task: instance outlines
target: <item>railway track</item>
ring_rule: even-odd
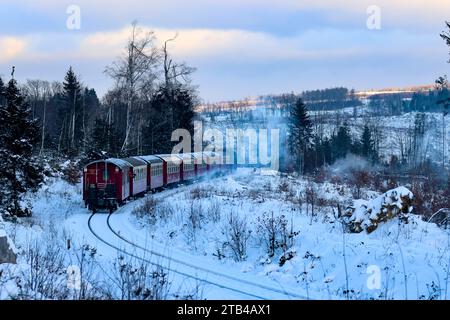
[[[177,270],[169,266],[164,266],[160,264],[130,252],[119,247],[100,237],[96,231],[92,227],[91,221],[95,214],[96,213],[92,213],[88,220],[88,227],[91,233],[100,241],[106,245],[118,251],[131,257],[146,263],[159,267],[163,269],[177,274],[192,279],[211,285],[227,290],[248,296],[254,299],[265,300],[269,300],[268,298],[260,295],[250,293],[231,287],[218,283],[193,275]]]
[[[110,213],[107,218],[107,224],[110,231],[114,233],[115,236],[134,247],[144,251],[149,254],[157,256],[161,258],[166,259],[170,261],[187,267],[226,279],[246,284],[252,286],[256,288],[270,291],[276,293],[281,294],[288,297],[306,300],[308,297],[284,290],[271,287],[264,285],[259,284],[240,278],[235,277],[225,274],[203,267],[199,266],[171,257],[162,254],[149,249],[137,244],[122,236],[119,232],[112,228],[111,224],[110,219],[112,215]]]
[[[130,252],[110,242],[99,235],[92,226],[92,220],[95,214],[91,215],[88,220],[88,226],[91,233],[100,241],[106,245],[122,253],[139,260],[165,269],[176,274],[227,290],[247,296],[253,299],[267,300],[272,299],[262,294],[257,294],[239,289],[242,284],[256,289],[265,291],[271,296],[275,294],[292,299],[300,299],[305,300],[309,298],[297,293],[257,283],[206,268],[178,259],[169,256],[144,247],[134,242],[120,234],[120,232],[113,228],[111,221],[112,213],[107,216],[106,222],[108,230],[118,239],[136,249],[142,250],[142,256]],[[227,280],[227,284],[212,280],[205,277],[200,277],[194,274],[178,270],[172,267],[172,264],[176,264],[192,270],[196,272],[201,272],[216,278]],[[145,258],[146,255],[154,256],[167,261],[169,266],[164,266],[159,263]],[[183,187],[172,190],[168,190],[160,194],[166,197],[179,192],[187,187]],[[120,213],[126,206],[115,212]],[[234,282],[238,286],[232,286],[229,284]]]

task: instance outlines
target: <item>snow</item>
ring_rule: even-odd
[[[413,193],[404,187],[400,187],[388,191],[382,195],[370,200],[360,200],[362,199],[355,200],[353,205],[347,209],[347,214],[351,215],[348,221],[349,223],[353,224],[352,229],[358,232],[365,230],[369,233],[376,229],[378,224],[386,219],[390,219],[394,217],[398,214],[406,214],[411,212],[413,208],[410,204],[413,200]],[[405,206],[409,210],[406,212],[402,212]]]
[[[98,213],[91,218],[91,226],[95,233],[108,244],[98,239],[87,226],[91,214],[83,206],[80,186],[72,186],[59,179],[49,179],[37,195],[29,198],[33,205],[34,217],[30,226],[3,223],[8,234],[13,234],[19,254],[18,265],[10,271],[16,275],[28,267],[23,253],[31,239],[44,239],[57,242],[64,252],[66,240],[70,238],[73,248],[87,244],[96,248],[99,265],[106,271],[98,273],[107,281],[112,262],[121,254],[137,257],[149,263],[162,265],[169,270],[172,291],[190,290],[201,282],[202,299],[347,299],[409,299],[448,298],[446,290],[450,253],[450,236],[446,231],[411,214],[406,225],[397,216],[383,223],[372,233],[344,233],[340,221],[336,219],[336,207],[326,201],[333,201],[343,204],[352,202],[352,189],[348,186],[329,183],[318,183],[291,177],[283,177],[275,173],[250,169],[240,169],[235,173],[154,194],[159,210],[166,212],[152,222],[144,217],[139,219],[132,211],[146,202],[146,198],[129,202],[110,217],[109,221],[112,231],[108,226],[108,213]],[[284,215],[295,231],[300,232],[288,252],[293,256],[280,267],[281,250],[277,250],[273,257],[268,256],[257,232],[258,218],[273,211],[276,217]],[[251,232],[245,261],[235,262],[229,250],[222,251],[224,257],[218,258],[217,251],[225,241],[224,231],[229,227],[226,216],[231,212],[247,220]],[[368,190],[362,190],[362,196],[368,200],[354,200],[354,208],[372,208],[372,213],[368,216],[366,211],[357,209],[355,219],[363,221],[382,207],[383,202],[401,208],[400,197],[413,197],[408,189],[401,187],[380,196]],[[301,207],[295,200],[304,193],[306,187],[313,187],[323,204],[316,207],[314,217],[304,202]],[[201,227],[193,234],[189,234],[189,214],[198,209],[203,214]],[[373,266],[379,273],[381,286],[374,289],[367,285]],[[215,205],[220,209],[219,220],[214,223],[212,215]],[[2,285],[12,294],[16,289],[12,281]],[[56,238],[50,231],[53,227],[64,231]],[[68,266],[77,261],[73,256],[65,262]],[[195,188],[201,190],[199,197],[193,198]],[[279,188],[282,183],[288,183],[287,191]],[[0,290],[0,298],[8,298],[4,290]],[[347,296],[346,278],[349,284]]]

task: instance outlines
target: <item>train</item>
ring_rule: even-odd
[[[199,152],[195,153],[166,154],[137,156],[125,158],[111,158],[93,161],[87,164],[83,170],[83,198],[85,206],[94,213],[102,209],[107,209],[111,214],[127,201],[141,197],[150,192],[154,193],[163,189],[177,186],[184,183],[190,183],[210,175],[221,175],[233,170],[233,166],[224,164],[223,157],[220,153],[210,152]]]

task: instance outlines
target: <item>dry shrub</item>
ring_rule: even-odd
[[[260,242],[265,246],[269,257],[273,257],[278,249],[282,249],[283,255],[286,255],[288,251],[295,243],[295,237],[300,233],[293,230],[293,226],[291,222],[290,228],[285,215],[275,216],[272,211],[270,214],[264,213],[262,216],[257,218],[257,222],[256,231],[259,237]]]
[[[190,193],[191,199],[197,200],[196,199],[208,198],[211,196],[212,192],[210,188],[201,187],[199,186],[194,187],[196,188],[191,189]]]
[[[282,182],[281,180],[278,186],[278,191],[282,192],[286,192],[290,191],[290,185],[287,181],[283,179]]]
[[[212,201],[211,200],[207,213],[209,221],[214,222],[212,223],[217,223],[220,221],[221,217],[221,204],[219,200],[216,199]]]
[[[235,261],[242,261],[246,260],[247,256],[247,244],[251,234],[251,232],[249,229],[248,224],[245,218],[241,218],[234,212],[230,212],[227,217],[227,224],[222,227],[222,232],[225,236],[226,240],[224,246],[229,248]]]
[[[145,198],[144,202],[140,205],[134,208],[135,209],[131,212],[139,218],[145,218],[151,224],[155,224],[157,220],[158,212],[158,207],[160,203],[161,202],[151,196],[146,198]]]

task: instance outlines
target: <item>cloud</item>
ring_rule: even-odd
[[[415,54],[436,49],[442,43],[438,36],[434,37],[429,34],[410,34],[406,32],[393,30],[389,32],[379,33],[367,30],[347,30],[327,29],[311,30],[288,37],[278,37],[268,33],[234,29],[166,29],[146,27],[142,27],[142,32],[153,32],[156,37],[155,45],[161,46],[163,41],[177,35],[176,41],[170,43],[170,52],[178,59],[188,59],[218,58],[231,61],[246,61],[309,60],[344,58],[350,61],[354,56],[373,55],[380,55]],[[124,47],[131,33],[131,28],[127,27],[116,31],[93,33],[81,39],[77,56],[87,58],[96,58],[111,59],[123,52]]]
[[[171,38],[177,34],[177,39],[169,44],[169,51],[178,60],[197,63],[206,60],[236,62],[258,62],[273,63],[277,61],[323,61],[329,64],[338,59],[350,61],[354,58],[369,56],[379,56],[420,55],[426,56],[438,52],[442,44],[438,36],[430,34],[412,34],[399,30],[393,30],[380,33],[365,29],[359,30],[320,29],[307,31],[289,36],[277,36],[269,33],[234,29],[191,29],[157,28],[141,26],[141,33],[155,32],[155,45],[161,47],[164,40]],[[98,60],[107,65],[123,53],[131,32],[131,26],[112,31],[87,33],[76,33],[70,32],[42,34],[44,33],[30,34],[23,38],[4,38],[0,45],[3,59],[19,58],[28,61],[57,60]],[[445,49],[441,52],[445,56]]]
[[[163,41],[177,35],[176,41],[170,43],[170,51],[174,56],[184,59],[196,59],[212,57],[221,57],[228,60],[245,60],[249,59],[266,60],[310,58],[315,59],[337,55],[348,56],[356,52],[352,48],[342,49],[328,42],[328,46],[318,45],[318,41],[313,39],[317,36],[321,38],[328,33],[330,38],[338,35],[336,31],[330,30],[303,34],[298,36],[280,38],[266,33],[241,30],[193,29],[176,30],[145,27],[142,32],[154,31],[157,38],[155,44],[161,46]],[[120,54],[131,32],[131,28],[126,28],[116,31],[95,33],[84,38],[80,44],[80,56],[88,57],[107,58]]]
[[[87,32],[112,31],[130,24],[135,19],[145,25],[156,26],[160,28],[242,30],[269,33],[275,35],[289,36],[310,30],[335,28],[336,29],[366,29],[366,22],[369,16],[366,10],[370,5],[378,5],[381,10],[381,31],[397,29],[415,33],[432,31],[437,35],[444,27],[444,21],[449,19],[450,1],[446,0],[295,0],[196,0],[189,1],[181,0],[130,0],[126,1],[96,0],[39,0],[2,0],[2,6],[9,15],[0,20],[0,29],[12,36],[32,32],[62,32],[66,30],[67,6],[77,4],[81,10],[81,33]]]
[[[25,39],[14,37],[0,37],[0,62],[8,62],[23,55],[27,46],[27,42]]]
[[[260,92],[290,90],[303,86],[350,85],[357,87],[385,86],[391,79],[393,84],[428,82],[445,70],[448,53],[446,45],[438,36],[450,11],[450,1],[446,0],[282,0],[191,0],[131,0],[125,1],[95,0],[41,0],[2,0],[9,13],[4,19],[0,19],[0,46],[0,71],[7,70],[12,59],[16,65],[22,64],[23,77],[52,77],[59,80],[69,65],[73,65],[92,86],[106,86],[107,77],[101,71],[122,53],[130,33],[129,23],[137,18],[145,31],[153,30],[158,39],[156,45],[178,33],[177,41],[170,43],[170,52],[175,58],[198,68],[193,82],[200,85],[202,93],[210,97],[236,96]],[[66,6],[76,3],[81,7],[82,30],[72,31],[66,29]],[[366,28],[367,7],[374,4],[381,8],[381,31],[371,31]]]

